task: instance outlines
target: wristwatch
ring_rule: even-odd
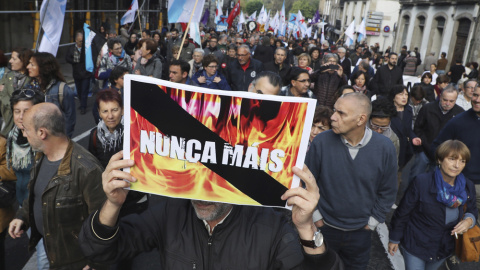
[[[319,228],[315,233],[313,237],[313,240],[306,240],[300,239],[300,242],[303,246],[315,249],[315,248],[320,247],[323,245],[324,238]]]

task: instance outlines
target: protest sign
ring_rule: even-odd
[[[135,165],[129,171],[138,180],[130,189],[172,197],[196,199],[246,205],[285,206],[285,202],[279,198],[289,188],[299,186],[299,180],[291,170],[293,166],[303,167],[316,101],[308,98],[283,97],[244,92],[214,90],[170,82],[149,77],[134,75],[125,75],[124,101],[125,116],[124,158],[135,160]]]
[[[227,31],[228,29],[227,16],[222,15],[216,25],[216,31],[218,32]]]

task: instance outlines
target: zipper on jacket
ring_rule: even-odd
[[[207,244],[208,248],[207,246],[208,253],[207,251],[207,269],[212,269],[212,259],[211,261],[212,254],[213,238],[213,236],[209,236]]]
[[[193,268],[191,269],[196,269],[196,262],[194,261],[191,263],[193,264]]]

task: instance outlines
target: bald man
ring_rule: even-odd
[[[25,113],[23,122],[24,128],[24,135],[34,150],[39,152],[35,159],[28,199],[24,201],[23,206],[17,213],[16,217],[10,224],[8,232],[13,239],[20,237],[27,228],[31,226],[31,234],[29,248],[33,249],[42,238],[44,243],[39,248],[44,245],[50,269],[83,269],[88,263],[80,249],[77,238],[83,222],[91,212],[100,208],[106,198],[102,187],[101,176],[103,169],[97,159],[81,146],[69,139],[65,132],[65,120],[59,108],[54,103],[42,103],[34,106]]]
[[[314,216],[315,223],[321,230],[330,247],[339,254],[345,264],[345,269],[366,269],[368,264],[371,242],[371,233],[379,223],[383,223],[388,212],[395,201],[397,189],[397,159],[394,145],[388,138],[369,129],[367,123],[371,113],[371,103],[366,95],[359,93],[349,93],[339,98],[334,106],[334,113],[331,118],[331,125],[332,129],[321,133],[315,137],[308,151],[305,164],[310,168],[316,180],[320,190],[320,199],[317,206],[318,210]]]

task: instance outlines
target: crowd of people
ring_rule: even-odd
[[[480,206],[480,87],[478,80],[478,62],[463,64],[458,58],[447,72],[448,61],[444,52],[438,60],[433,52],[423,59],[417,49],[409,51],[405,45],[398,54],[387,48],[382,52],[378,43],[370,46],[365,42],[349,47],[329,40],[288,38],[258,31],[237,33],[232,29],[221,33],[201,28],[202,44],[198,44],[175,28],[156,31],[129,32],[127,24],[118,31],[103,28],[106,40],[93,55],[94,72],[87,71],[83,31],[77,31],[65,58],[72,66],[80,114],[87,113],[88,93],[93,84],[98,87],[92,112],[97,125],[90,133],[88,151],[71,140],[76,120],[75,90],[66,83],[57,60],[53,55],[24,48],[13,49],[9,62],[0,51],[0,109],[3,119],[0,140],[0,181],[16,181],[16,193],[19,209],[15,212],[13,205],[0,209],[0,269],[4,269],[3,247],[7,232],[13,239],[28,233],[30,250],[36,248],[38,269],[130,269],[133,256],[157,248],[165,269],[208,268],[213,265],[222,268],[285,269],[366,269],[370,258],[371,234],[393,208],[389,248],[391,255],[401,249],[407,269],[437,269],[454,252],[454,234],[462,234],[477,223]],[[126,74],[149,76],[178,83],[229,91],[247,91],[262,94],[311,98],[317,101],[304,169],[293,168],[305,185],[288,191],[281,197],[294,207],[292,212],[219,203],[170,199],[151,206],[149,195],[122,189],[137,179],[121,169],[133,166],[133,161],[122,159],[123,135],[123,79]],[[404,85],[403,76],[419,76],[420,82],[410,87]]]

